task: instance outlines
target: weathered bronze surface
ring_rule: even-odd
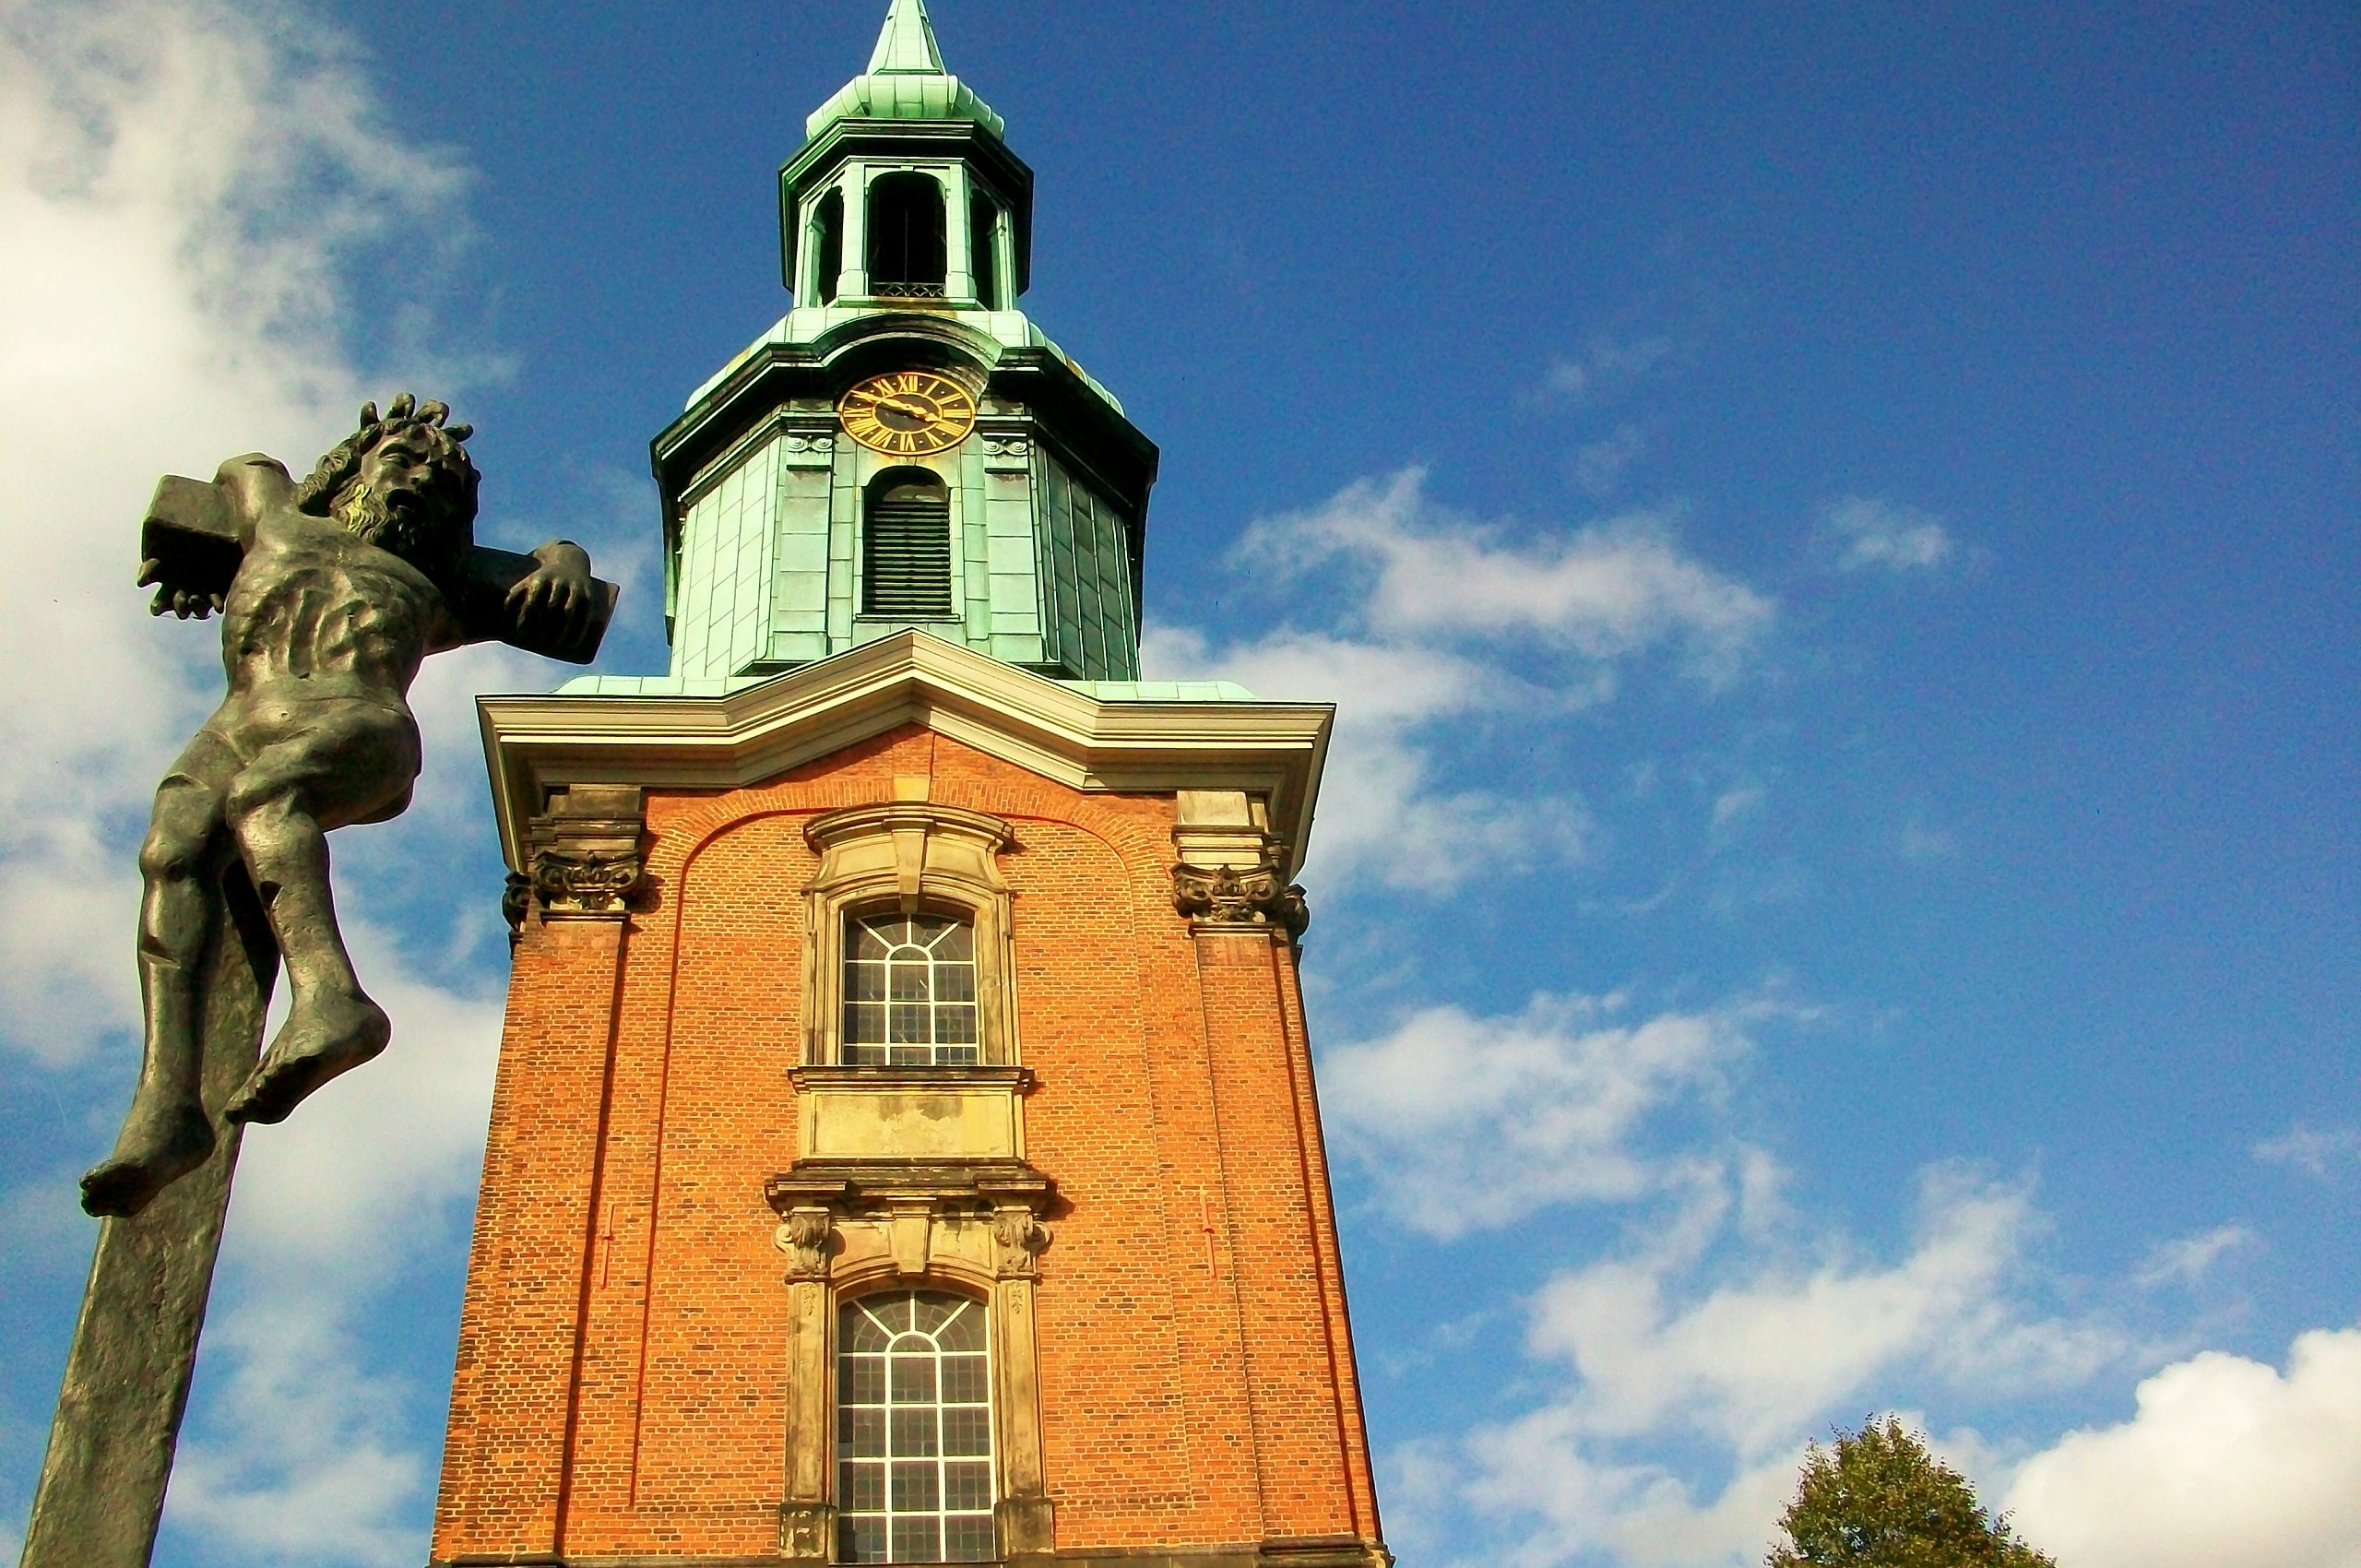
[[[445,405],[400,396],[379,417],[375,405],[300,485],[276,459],[254,454],[226,461],[209,484],[166,477],[143,528],[141,585],[157,587],[152,611],[201,618],[220,611],[227,695],[161,781],[140,859],[143,885],[137,949],[146,1038],[141,1075],[113,1153],[82,1178],[83,1204],[102,1224],[22,1558],[25,1568],[138,1568],[149,1560],[187,1393],[243,1123],[279,1122],[318,1087],[386,1049],[391,1024],[361,988],[335,921],[326,833],[397,815],[407,807],[422,757],[407,693],[426,655],[491,637],[579,663],[593,656],[611,614],[616,588],[594,578],[580,547],[555,540],[526,557],[473,545],[478,476]],[[291,982],[290,1015],[267,1051],[259,1051],[266,1005],[281,959]]]
[[[361,988],[334,917],[325,833],[343,826],[387,820],[406,809],[422,758],[406,693],[428,653],[493,636],[574,659],[595,652],[614,600],[577,545],[552,540],[526,559],[472,545],[478,476],[442,403],[415,404],[406,393],[382,417],[369,404],[355,434],[326,456],[300,487],[277,460],[253,454],[225,462],[209,486],[167,477],[143,530],[142,585],[156,584],[154,612],[201,617],[220,610],[228,694],[161,781],[140,861],[144,886],[137,946],[146,1033],[142,1076],[113,1155],[83,1176],[83,1206],[95,1215],[135,1216],[166,1185],[205,1163],[217,1136],[197,1093],[204,1066],[196,965],[218,914],[209,889],[233,861],[245,866],[289,972],[290,1016],[222,1114],[231,1123],[280,1122],[316,1087],[385,1050],[391,1025]]]
[[[239,1128],[224,1123],[214,1158],[169,1189],[137,1217],[103,1220],[24,1544],[23,1568],[142,1568],[149,1562],[208,1295],[236,1157]],[[210,893],[222,902],[199,968],[205,1000],[203,1100],[215,1117],[243,1083],[256,1059],[279,956],[243,870],[233,865]]]

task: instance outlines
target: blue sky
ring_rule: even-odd
[[[1164,448],[1147,556],[1151,674],[1220,669],[1262,693],[1343,705],[1312,865],[1309,978],[1387,1528],[1406,1564],[1755,1562],[1803,1441],[1874,1409],[1904,1409],[2067,1565],[2361,1562],[2361,899],[2355,899],[2361,27],[2343,6],[1003,6],[940,0],[946,60],[999,111],[1038,179],[1030,312]],[[259,445],[300,463],[341,434],[359,398],[415,385],[478,424],[488,540],[574,535],[634,585],[602,669],[661,667],[646,443],[702,379],[781,314],[773,180],[810,110],[864,63],[884,4],[507,6],[5,0],[0,20],[0,544],[18,598],[0,636],[0,885],[19,913],[3,934],[0,1529],[21,1527],[89,1237],[69,1185],[105,1145],[132,1074],[129,857],[149,786],[217,681],[208,634],[140,614],[129,532],[153,478]],[[253,1143],[161,1562],[421,1562],[505,949],[469,695],[554,679],[525,658],[479,649],[421,682],[433,764],[416,812],[339,847],[343,900],[402,1035],[395,1053]]]

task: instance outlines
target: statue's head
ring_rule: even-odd
[[[446,423],[449,409],[439,400],[419,404],[406,392],[395,398],[381,419],[374,402],[363,404],[357,432],[323,457],[313,473],[297,487],[293,502],[300,510],[336,520],[370,543],[399,555],[433,576],[454,572],[471,542],[480,476],[461,444],[472,432],[469,425]]]

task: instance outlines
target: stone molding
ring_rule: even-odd
[[[918,724],[1056,782],[1082,790],[1159,793],[1223,785],[1266,801],[1269,820],[1293,854],[1305,844],[1335,710],[1332,705],[1101,699],[916,630],[889,636],[726,696],[486,696],[478,702],[503,849],[520,869],[529,852],[529,813],[546,790],[579,778],[677,789],[733,789],[755,785],[904,724]]]
[[[1030,1568],[1392,1568],[1394,1559],[1382,1543],[1347,1537],[1271,1541],[1256,1545],[1167,1549],[1142,1551],[1061,1550],[1015,1551],[1007,1550],[1009,1531],[1004,1518],[1003,1562]],[[825,1542],[826,1547],[815,1551],[783,1550],[776,1555],[722,1557],[662,1554],[603,1555],[547,1552],[472,1553],[432,1561],[427,1568],[777,1568],[786,1563],[831,1559],[835,1512],[833,1505],[789,1504],[781,1513],[794,1515],[799,1542]]]
[[[986,1218],[1013,1209],[1038,1220],[1057,1204],[1055,1180],[1020,1159],[967,1160],[941,1162],[801,1159],[765,1183],[765,1197],[781,1217],[813,1209],[830,1216],[832,1224],[849,1219],[881,1219],[919,1207],[939,1219]]]
[[[529,855],[521,870],[511,872],[502,906],[514,935],[520,933],[524,920],[536,913],[541,920],[623,919],[646,884],[644,791],[632,785],[574,785],[552,790],[543,813],[529,819],[526,841]]]

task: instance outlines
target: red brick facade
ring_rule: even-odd
[[[1086,1562],[1223,1549],[1309,1562],[1370,1561],[1380,1538],[1299,992],[1289,944],[1269,931],[1193,929],[1173,906],[1175,796],[1078,791],[917,726],[903,726],[754,789],[646,792],[647,886],[626,921],[527,921],[517,947],[464,1313],[433,1550],[442,1563],[777,1558],[787,1426],[788,1289],[765,1183],[799,1157],[794,1069],[804,1051],[804,895],[818,863],[801,831],[816,814],[892,800],[896,778],[927,777],[929,801],[1001,818],[1016,840],[1003,856],[1015,960],[1016,1052],[1037,1080],[1025,1103],[1026,1158],[1058,1185],[1036,1290],[1041,1453],[1059,1557]]]

